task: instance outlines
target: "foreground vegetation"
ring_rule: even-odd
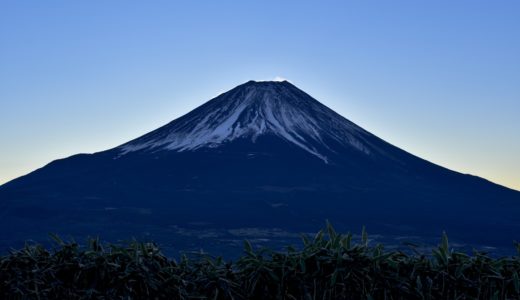
[[[314,238],[304,237],[301,251],[289,247],[284,253],[264,249],[254,250],[250,243],[245,242],[244,255],[235,262],[229,262],[204,254],[184,256],[178,261],[165,257],[154,244],[133,242],[126,246],[103,245],[96,239],[90,240],[87,246],[83,247],[74,242],[64,242],[55,236],[57,246],[49,251],[40,245],[28,245],[0,258],[0,299],[255,299],[520,299],[520,246],[517,256],[495,259],[477,251],[471,256],[450,250],[446,235],[442,237],[441,244],[428,256],[417,253],[410,255],[400,251],[385,251],[381,245],[370,246],[364,229],[359,243],[352,243],[352,234],[340,235],[329,224],[326,230],[318,232]]]

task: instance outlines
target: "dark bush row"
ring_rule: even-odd
[[[304,237],[302,250],[289,248],[284,252],[277,252],[266,249],[255,250],[245,241],[244,255],[235,262],[229,262],[203,254],[196,257],[183,257],[178,261],[165,257],[154,244],[133,242],[126,246],[102,245],[94,238],[84,248],[73,242],[65,243],[55,236],[58,246],[49,251],[40,245],[29,245],[0,258],[0,299],[7,299],[351,299],[520,299],[520,255],[498,259],[492,258],[483,253],[477,252],[470,256],[450,250],[447,237],[443,235],[441,244],[428,256],[417,254],[409,255],[400,251],[385,251],[381,245],[370,247],[364,230],[360,243],[352,243],[352,234],[340,235],[329,224],[326,230],[320,231],[314,238]]]

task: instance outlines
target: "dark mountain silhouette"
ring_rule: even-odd
[[[458,173],[423,160],[380,139],[334,112],[288,82],[258,82],[250,81],[216,97],[187,114],[156,130],[113,149],[93,154],[80,154],[56,161],[27,175],[0,186],[0,235],[5,246],[30,238],[43,239],[48,232],[74,236],[97,235],[110,239],[149,235],[158,242],[197,247],[214,237],[213,243],[221,243],[210,233],[240,229],[279,228],[266,234],[269,239],[277,232],[315,231],[328,219],[341,230],[358,230],[364,223],[370,231],[399,238],[439,236],[444,229],[454,238],[469,245],[512,248],[512,239],[520,240],[520,193],[495,184],[478,177]],[[174,235],[191,236],[194,240],[175,239]]]

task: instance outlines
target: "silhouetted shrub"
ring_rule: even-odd
[[[154,244],[133,242],[126,246],[103,245],[96,239],[92,239],[84,248],[73,242],[64,242],[54,235],[57,245],[55,249],[49,250],[40,245],[27,245],[19,250],[14,250],[0,259],[0,298],[5,299],[222,299],[520,299],[520,255],[496,259],[478,251],[471,255],[451,251],[445,234],[441,243],[431,255],[407,254],[401,251],[385,251],[382,245],[369,246],[366,233],[363,229],[361,242],[353,243],[351,234],[337,234],[329,223],[327,229],[319,232],[312,238],[303,236],[303,248],[298,250],[289,247],[286,252],[278,252],[267,249],[254,250],[249,242],[245,241],[244,254],[234,263],[202,254],[195,258],[182,257],[179,261],[165,257]]]

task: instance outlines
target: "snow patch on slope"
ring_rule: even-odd
[[[337,114],[287,82],[250,82],[236,88],[210,101],[184,116],[142,137],[121,146],[122,155],[130,152],[142,150],[154,150],[191,151],[204,147],[215,148],[239,138],[249,138],[254,143],[259,136],[268,134],[276,136],[302,149],[328,163],[327,153],[334,152],[325,141],[332,141],[361,151],[369,155],[369,148],[364,141],[364,131],[352,123]]]

